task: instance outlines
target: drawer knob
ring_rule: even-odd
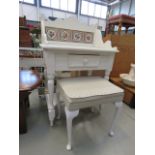
[[[83,62],[86,63],[88,63],[88,59],[85,58]]]

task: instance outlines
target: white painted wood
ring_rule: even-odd
[[[96,51],[104,53],[105,52],[118,52],[118,50],[116,47],[112,47],[111,45],[111,41],[107,41],[104,43],[103,44],[102,37],[100,30],[97,29],[97,26],[92,25],[90,26],[84,24],[79,22],[76,18],[68,18],[66,19],[58,19],[54,21],[41,21],[41,26],[42,32],[41,30],[42,36],[42,40],[41,47],[45,49],[51,49],[57,51],[63,50],[76,51],[89,51],[94,52]],[[45,31],[45,26],[52,27],[66,29],[82,31],[87,32],[92,32],[94,35],[93,45],[92,43],[87,44],[81,43],[64,42],[54,41],[48,41],[47,38]]]
[[[92,105],[91,110],[94,114],[95,113],[99,114],[101,111],[101,104],[93,106]]]
[[[74,54],[66,52],[65,51],[61,52],[60,51],[56,53],[55,54],[55,60],[57,63],[55,64],[55,68],[57,71],[61,71],[79,70],[104,70],[104,69],[109,71],[109,72],[111,71],[114,57],[114,53],[109,53],[102,55],[99,54],[95,55],[90,54],[82,55],[80,51],[79,55],[78,53],[74,51]]]
[[[55,111],[54,106],[53,107],[51,103],[52,103],[51,99],[50,94],[46,94],[46,100],[48,109],[48,113],[50,124],[50,126],[53,126],[53,122],[55,117]]]
[[[76,117],[78,116],[79,112],[79,110],[74,111],[70,111],[66,108],[68,107],[65,107],[65,111],[67,124],[67,129],[68,143],[66,147],[67,150],[71,150],[72,148],[72,120]]]
[[[53,108],[49,110],[49,116],[51,123],[51,125],[55,115],[55,114],[53,102],[54,84],[55,72],[58,71],[62,71],[83,70],[99,70],[101,69],[106,70],[106,76],[107,80],[109,78],[109,74],[112,69],[113,62],[115,53],[118,52],[117,48],[111,46],[111,42],[109,40],[105,43],[103,43],[101,33],[97,28],[96,26],[89,26],[79,22],[77,19],[71,18],[67,18],[69,19],[63,19],[65,20],[59,19],[51,22],[49,21],[42,21],[41,24],[42,41],[41,46],[43,49],[43,54],[45,62],[45,66],[47,67],[47,76],[49,96],[48,104]],[[94,38],[93,43],[75,43],[65,42],[51,41],[47,41],[47,38],[45,32],[45,26],[60,28],[66,29],[75,30],[94,33]],[[52,110],[54,114],[51,114]]]
[[[80,98],[81,100],[81,101],[87,98],[92,97],[94,98],[95,96],[99,98],[100,98],[103,96],[109,95],[112,94],[118,94],[123,93],[123,89],[117,86],[105,79],[101,77],[77,77],[75,78],[71,78],[61,79],[57,81],[57,82],[60,87],[60,93],[67,97],[68,99],[69,97],[68,102],[75,102],[79,101]]]
[[[43,35],[44,41],[45,43],[40,44],[41,47],[45,49],[51,49],[55,51],[55,52],[58,51],[70,51],[68,52],[76,51],[81,52],[79,51],[84,51],[84,52],[89,54],[90,53],[99,53],[103,54],[109,52],[110,54],[110,52],[114,53],[118,52],[118,51],[116,47],[112,48],[111,45],[111,41],[106,41],[103,45],[99,46],[99,45],[102,41],[103,40],[98,41],[94,41],[94,45],[90,44],[68,42],[67,44],[63,42],[53,41],[47,41],[46,38],[46,34]],[[97,39],[98,39],[97,35],[96,38]]]
[[[53,126],[53,122],[55,117],[55,106],[53,102],[54,96],[54,78],[53,80],[52,78],[48,80],[47,83],[49,95],[48,98],[49,98],[48,103],[50,106],[49,105],[50,109],[48,107],[49,119],[50,121],[50,125]],[[48,77],[50,77],[49,75]]]
[[[61,117],[61,110],[60,97],[60,93],[58,87],[56,89],[56,95],[55,93],[56,101],[56,105],[58,110],[57,119],[60,119]]]
[[[109,80],[110,72],[111,71],[107,70],[105,72],[105,77],[104,78],[108,80]]]
[[[68,66],[71,67],[95,67],[99,66],[100,58],[100,56],[85,55],[79,55],[73,54],[75,55],[69,55],[68,58]]]
[[[77,18],[69,17],[71,18],[61,19],[60,18],[54,21],[40,21],[42,22],[41,24],[41,28],[42,30],[45,26],[52,27],[67,29],[78,30],[80,31],[93,32],[97,29],[97,26],[95,25],[87,26],[89,25],[83,24],[84,23],[78,21]]]
[[[78,78],[69,78],[57,80],[58,87],[60,92],[58,92],[62,95],[65,105],[65,109],[67,120],[68,141],[67,149],[70,150],[72,145],[71,139],[72,121],[72,117],[73,119],[76,115],[75,111],[79,111],[79,109],[85,108],[92,107],[92,112],[96,113],[100,113],[101,109],[101,105],[104,104],[115,103],[115,107],[116,107],[112,122],[111,128],[108,135],[113,136],[114,134],[113,129],[116,122],[116,118],[117,118],[119,113],[122,106],[123,93],[123,89],[122,89],[106,80],[100,77],[80,77]]]
[[[120,101],[121,102],[115,102],[115,112],[113,116],[112,124],[109,132],[109,136],[114,136],[114,125],[116,122],[116,120],[120,112],[123,105],[124,104]]]

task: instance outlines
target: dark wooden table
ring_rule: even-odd
[[[19,133],[22,134],[27,132],[26,114],[26,112],[27,107],[29,107],[29,98],[28,100],[29,95],[33,89],[37,88],[40,84],[42,79],[40,76],[40,75],[37,71],[31,70],[20,70],[19,73]]]
[[[110,31],[114,31],[114,26],[117,25],[118,25],[118,34],[122,34],[121,33],[122,26],[123,27],[127,28],[125,30],[126,34],[128,32],[128,28],[131,27],[135,27],[135,17],[123,14],[118,14],[120,15],[116,15],[109,17],[108,22],[106,29],[106,34],[110,33]]]

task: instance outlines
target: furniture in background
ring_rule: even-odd
[[[31,70],[20,70],[19,73],[19,132],[22,134],[27,132],[26,114],[26,112],[27,107],[29,107],[29,98],[28,100],[29,95],[33,89],[36,89],[40,84],[42,79],[40,75],[37,71]]]
[[[129,33],[128,32],[129,27],[134,27],[135,25],[135,17],[123,14],[119,14],[121,15],[117,15],[109,17],[108,21],[106,22],[108,22],[106,28],[106,33],[105,33],[106,35],[111,33],[113,32],[116,25],[118,26],[118,34],[121,34],[122,28],[123,27],[125,27],[125,33]]]
[[[23,17],[19,17],[19,46],[22,47],[39,47],[40,39],[40,35],[41,31],[40,28],[40,24],[39,22],[35,22],[35,24],[29,24],[29,21],[28,23],[25,16]]]
[[[38,93],[40,97],[44,97],[45,93],[44,94],[45,88],[45,80],[44,73],[45,67],[44,63],[42,50],[41,48],[19,47],[19,67],[22,69],[30,69],[37,70],[42,77],[42,81],[38,88]]]
[[[22,17],[19,17],[19,26],[26,26],[26,16]]]
[[[112,69],[114,57],[116,52],[118,51],[116,47],[111,47],[111,42],[109,41],[103,43],[101,34],[96,26],[88,26],[81,23],[76,19],[73,18],[63,19],[58,19],[52,22],[44,21],[41,22],[42,42],[40,46],[43,48],[43,55],[45,60],[47,81],[48,92],[46,95],[48,111],[49,118],[51,127],[53,126],[53,122],[56,116],[55,107],[58,106],[58,118],[60,118],[60,107],[59,96],[62,96],[65,106],[65,110],[67,125],[68,143],[66,149],[70,150],[72,146],[72,120],[79,114],[79,109],[89,107],[99,107],[100,104],[105,103],[115,103],[116,111],[114,115],[113,120],[115,120],[118,113],[122,105],[123,94],[123,90],[109,82],[109,76]],[[91,71],[94,70],[105,70],[105,74],[104,78],[92,77],[78,78],[58,79],[56,87],[55,88],[56,71],[74,71],[77,70],[82,71],[87,70]],[[113,134],[113,121],[110,133],[111,137]]]
[[[25,26],[19,26],[19,46],[22,47],[32,47],[33,46],[32,41],[32,37],[31,39],[29,28]]]
[[[27,128],[26,115],[26,110],[28,106],[29,108],[29,98],[28,100],[29,94],[32,92],[28,90],[19,90],[19,133],[22,134],[23,134],[27,132]]]
[[[110,75],[112,77],[120,77],[118,76],[122,73],[128,73],[130,69],[130,65],[135,63],[135,35],[131,34],[127,34],[121,35],[116,34],[112,35],[113,34],[109,34],[104,38],[102,39],[105,41],[110,40],[112,42],[112,46],[117,46],[120,52],[116,53],[115,57],[112,71]]]
[[[25,47],[19,47],[19,67],[22,68],[28,68],[26,69],[33,67],[44,67],[43,53],[41,52],[43,51],[42,48]]]
[[[117,78],[119,79],[120,74],[124,73],[128,73],[130,69],[130,65],[135,63],[135,35],[133,34],[128,34],[128,28],[130,27],[134,27],[135,25],[135,18],[130,16],[124,15],[116,15],[118,16],[113,16],[109,18],[108,23],[106,29],[106,36],[102,38],[104,42],[108,40],[109,40],[112,42],[112,46],[117,46],[120,52],[116,53],[115,57],[112,71],[110,75],[111,78]],[[124,100],[129,106],[132,99],[134,103],[134,101],[133,92],[129,92],[131,91],[125,89],[125,95]],[[114,28],[115,25],[119,25],[118,33],[117,34],[113,34]],[[126,27],[126,34],[121,34],[122,28],[123,26]]]
[[[122,82],[121,78],[117,77],[110,77],[110,81],[116,85],[124,89],[124,95],[123,102],[124,102],[130,106],[131,108],[135,108],[135,87],[131,87],[127,85],[126,85]]]
[[[110,76],[113,77],[120,77],[118,76],[122,73],[128,73],[128,72],[130,69],[130,64],[135,63],[135,35],[133,34],[127,34],[128,31],[127,31],[129,27],[134,27],[135,25],[135,17],[130,16],[122,14],[120,15],[112,16],[108,19],[108,23],[106,29],[106,36],[102,38],[104,42],[108,40],[109,40],[112,42],[112,46],[117,46],[120,52],[118,53],[116,53],[113,68]],[[113,34],[114,28],[115,25],[119,25],[119,27],[118,34]],[[126,27],[126,34],[124,34],[120,35],[122,30],[121,28],[124,27],[122,26]]]

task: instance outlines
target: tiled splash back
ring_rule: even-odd
[[[47,40],[50,41],[57,41],[70,42],[85,43],[93,43],[94,34],[91,32],[78,31],[76,30],[65,29],[50,27],[45,27],[45,32],[47,35]]]

